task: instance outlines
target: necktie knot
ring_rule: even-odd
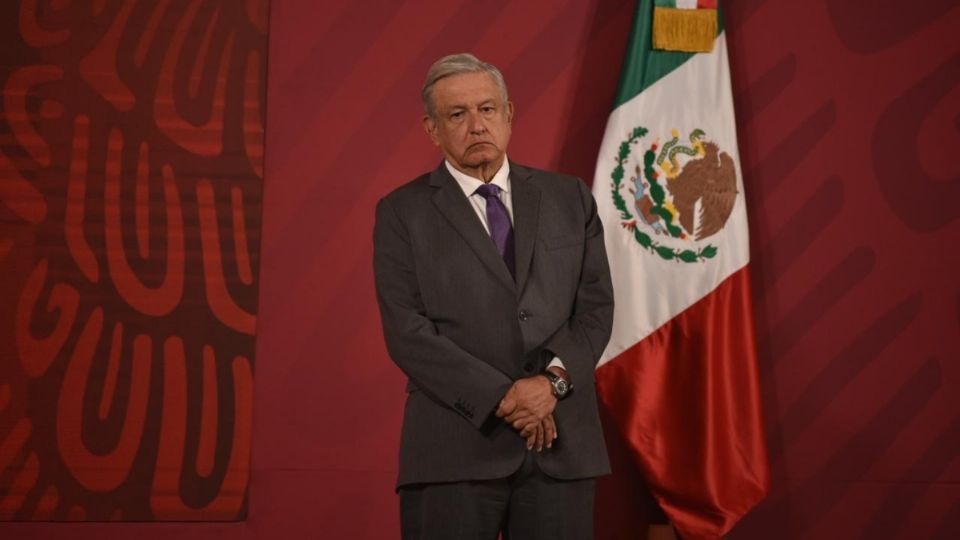
[[[491,198],[495,198],[499,199],[499,194],[500,190],[499,186],[489,183],[480,186],[476,189],[476,193],[488,200]]]

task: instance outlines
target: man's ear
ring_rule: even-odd
[[[422,119],[422,123],[424,130],[430,138],[433,143],[437,146],[439,146],[439,140],[437,134],[437,129],[438,127],[436,122],[429,114],[425,114]]]
[[[512,125],[512,121],[514,113],[514,105],[512,102],[508,101],[506,105],[507,123]]]

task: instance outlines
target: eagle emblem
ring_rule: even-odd
[[[620,213],[621,225],[642,247],[666,260],[690,263],[701,262],[716,256],[718,249],[707,240],[723,229],[732,212],[738,196],[736,167],[733,158],[708,138],[703,129],[693,129],[683,142],[677,129],[672,130],[670,139],[661,145],[655,140],[644,151],[641,160],[635,164],[629,178],[625,178],[633,148],[648,133],[646,128],[636,127],[619,147],[616,166],[611,174],[613,202]]]

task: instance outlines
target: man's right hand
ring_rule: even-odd
[[[541,421],[548,415],[552,413],[557,403],[557,399],[553,394],[552,386],[549,380],[543,375],[537,375],[532,377],[524,378],[515,381],[501,401],[495,413],[497,417],[503,418],[516,429],[520,430],[534,421]]]

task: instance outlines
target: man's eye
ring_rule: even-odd
[[[496,109],[492,106],[488,106],[481,108],[481,111],[488,114],[494,112],[495,110]]]

